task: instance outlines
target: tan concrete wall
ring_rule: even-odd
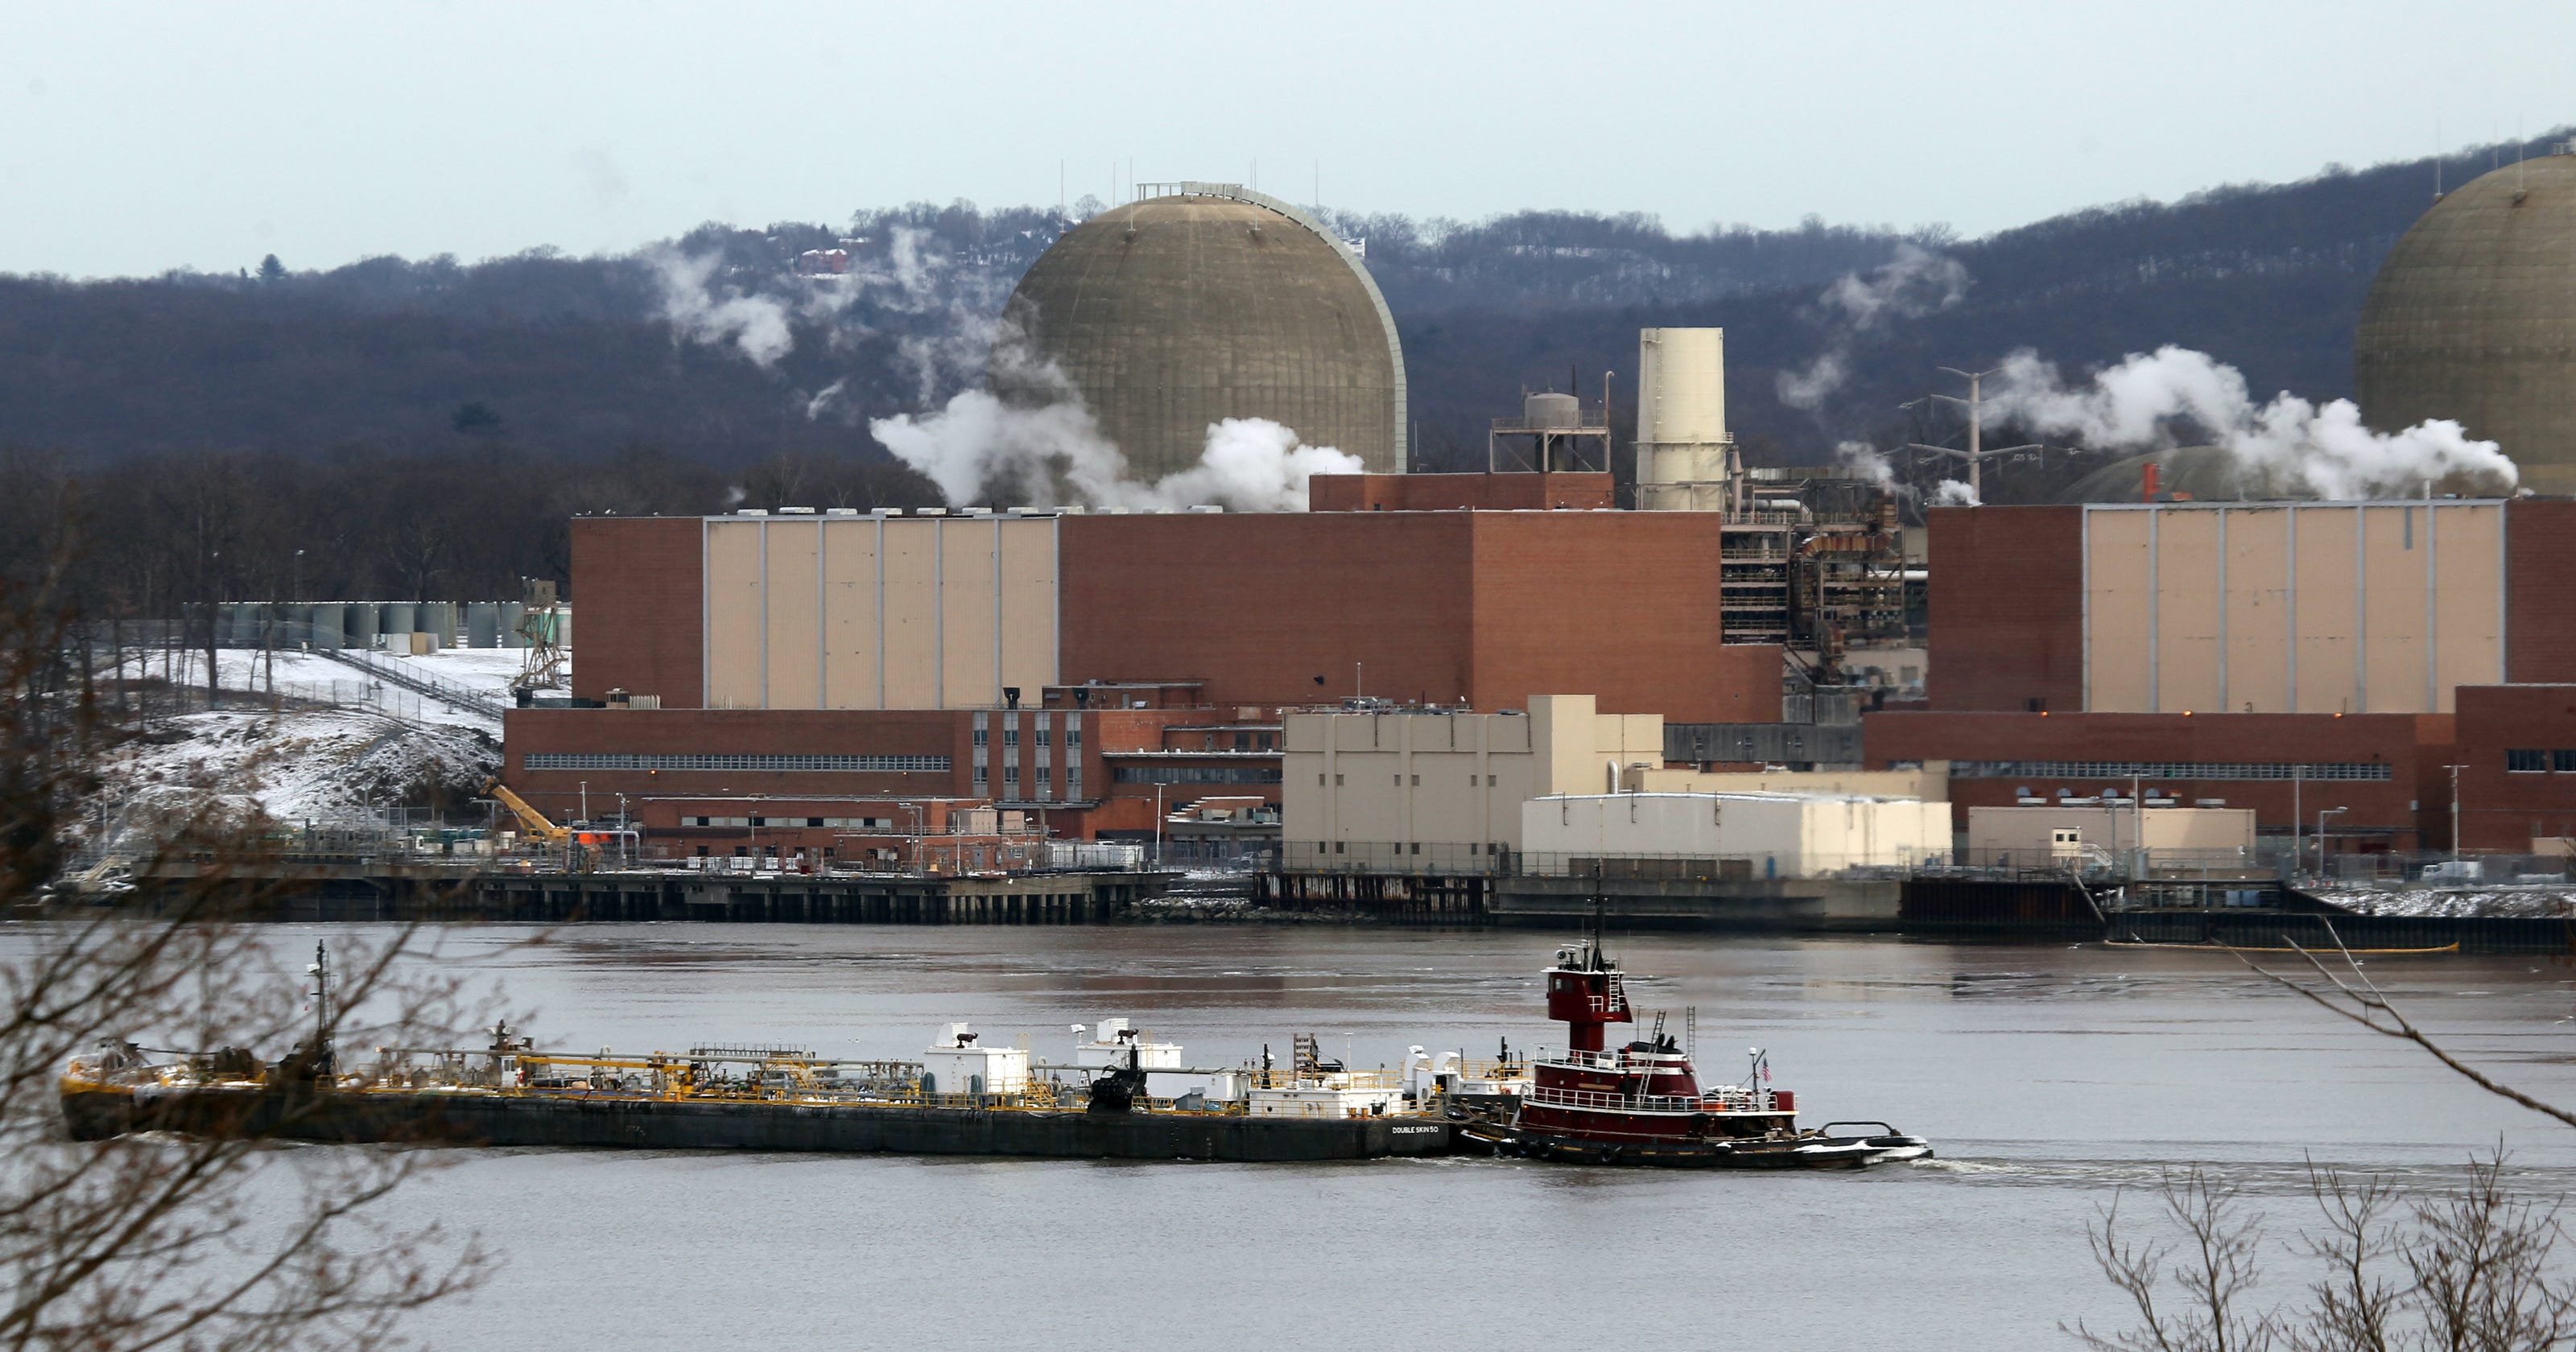
[[[1633,789],[1659,793],[1830,793],[1918,799],[1934,802],[1948,801],[1948,762],[1936,761],[1919,770],[1770,772],[1702,772],[1681,769],[1651,770],[1635,777]]]
[[[1282,837],[1310,848],[1319,843],[1384,843],[1467,852],[1491,844],[1518,849],[1522,825],[1521,805],[1541,792],[1551,773],[1578,779],[1589,792],[1607,784],[1612,761],[1661,763],[1661,715],[1600,715],[1591,696],[1541,696],[1532,700],[1530,714],[1287,714],[1283,729]]]
[[[1004,686],[1017,686],[1032,705],[1057,678],[1058,626],[1056,523],[1053,519],[795,517],[708,519],[706,530],[705,654],[709,708],[980,708],[1000,705]]]
[[[2010,852],[2016,862],[2044,862],[2050,855],[2054,829],[2079,830],[2081,843],[2114,853],[2136,848],[2143,819],[2146,847],[2152,850],[2212,850],[2251,849],[2255,840],[2256,813],[2250,808],[2150,808],[2142,810],[2125,805],[1976,807],[1969,808],[1968,845],[1972,860],[1985,864],[1997,853]]]
[[[882,528],[875,520],[826,519],[823,524],[823,578],[824,708],[859,709],[882,707],[878,606],[880,597],[878,550]]]
[[[2289,531],[2292,514],[2286,510],[2232,510],[2220,515],[2225,577],[2219,694],[2212,707],[2233,712],[2279,713],[2289,711],[2292,602]]]
[[[2152,701],[2155,711],[2206,711],[2219,708],[2220,617],[2224,610],[2220,584],[2219,517],[2215,512],[2154,512],[2155,673]]]
[[[940,657],[937,707],[954,707],[999,703],[1000,611],[998,589],[998,522],[938,522],[940,566],[938,588]]]
[[[1034,704],[1040,699],[1040,688],[1057,680],[1060,608],[1055,523],[1051,520],[1004,520],[997,521],[1001,561],[1000,613],[1001,651],[1000,685],[1020,687],[1024,702]]]
[[[1622,858],[1669,857],[1749,860],[1757,877],[1809,877],[1834,875],[1852,867],[1906,867],[1949,852],[1951,832],[1947,806],[1908,800],[1822,798],[1800,795],[1623,794],[1542,796],[1524,805],[1522,834],[1531,855]]]
[[[762,535],[765,521],[709,522],[706,528],[706,632],[707,707],[723,709],[764,707]]]
[[[2364,549],[2361,561],[2363,660],[2361,709],[2365,712],[2424,712],[2430,671],[2426,655],[2425,544],[2419,507],[2363,511]]]
[[[2092,712],[2449,713],[2455,686],[2503,681],[2504,513],[2500,503],[2395,503],[2266,505],[2173,504],[2144,509],[2097,507],[2086,511],[2086,708]]]
[[[816,519],[774,521],[765,525],[764,596],[766,679],[763,707],[808,709],[821,707],[822,657],[820,522]]]
[[[2153,684],[2151,662],[2154,601],[2151,590],[2152,513],[2090,513],[2086,513],[2086,631],[2087,709],[2141,711],[2151,709]]]
[[[2458,685],[2496,684],[2506,680],[2504,658],[2506,581],[2504,576],[2505,514],[2502,506],[2436,506],[2431,512],[2435,551],[2436,601],[2432,609],[2436,635],[2435,712],[2455,712],[2454,691]]]
[[[2360,592],[2353,584],[2359,564],[2359,508],[2304,507],[2284,513],[2290,520],[2290,547],[2295,554],[2294,643],[2290,659],[2295,668],[2295,702],[2289,713],[2359,713]]]

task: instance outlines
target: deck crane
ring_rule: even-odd
[[[552,849],[562,849],[572,853],[570,862],[574,868],[584,871],[594,867],[598,859],[598,837],[586,832],[579,833],[556,824],[495,777],[487,780],[482,792],[502,803],[519,822],[525,834]]]

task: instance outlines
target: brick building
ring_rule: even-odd
[[[2576,640],[2562,599],[2576,588],[2576,501],[2460,501],[2373,503],[2219,503],[1935,509],[1929,516],[1931,650],[1927,711],[1871,714],[1863,723],[1871,765],[1947,759],[1961,825],[1967,808],[2129,785],[2255,809],[2265,832],[2313,831],[2323,808],[2336,849],[2449,848],[2452,765],[2460,764],[2464,847],[2514,850],[2560,828],[2576,797],[2576,755],[2563,794],[2555,771],[2507,771],[2507,753],[2576,749],[2565,700],[2548,693],[2576,680]]]
[[[572,523],[573,583],[585,624],[573,695],[584,707],[511,710],[505,731],[505,778],[548,812],[603,811],[615,795],[662,804],[637,816],[752,817],[709,804],[776,798],[783,816],[836,820],[880,816],[886,803],[971,798],[1040,814],[1063,835],[1150,835],[1156,809],[1214,794],[1278,799],[1281,711],[1364,696],[1486,710],[1517,709],[1547,690],[1596,690],[1605,710],[1653,710],[1690,723],[1770,722],[1780,706],[1780,648],[1721,644],[1720,523],[1715,514],[1553,510],[1399,510],[1374,476],[1355,476],[1348,510],[1299,514],[747,513],[705,518],[581,518]],[[1470,482],[1470,498],[1606,492],[1606,476],[1420,476]]]

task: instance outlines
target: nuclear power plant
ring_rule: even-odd
[[[2373,288],[2356,355],[2367,413],[2380,426],[2448,416],[2506,444],[2536,495],[2327,503],[2275,497],[2204,449],[2123,463],[2066,506],[1930,508],[1911,526],[1881,479],[1849,467],[1747,467],[1728,429],[1723,329],[1655,326],[1639,332],[1634,445],[1616,446],[1608,404],[1543,390],[1494,420],[1481,473],[1408,473],[1403,356],[1388,309],[1355,251],[1307,212],[1230,184],[1178,183],[1081,223],[1036,262],[1008,305],[1027,350],[994,363],[1005,399],[1079,396],[1144,479],[1189,468],[1219,419],[1265,417],[1362,459],[1365,472],[1315,476],[1304,512],[793,508],[684,518],[582,517],[570,534],[584,637],[570,705],[511,711],[504,777],[548,809],[623,793],[651,854],[900,863],[905,820],[990,809],[1039,837],[1152,843],[1167,858],[1267,858],[1278,895],[1477,911],[1526,892],[1522,798],[1594,792],[1897,794],[1950,804],[1964,858],[1976,812],[2076,812],[2065,831],[2152,808],[2242,824],[2239,860],[2366,861],[2437,849],[2562,854],[2576,847],[2576,634],[2560,612],[2576,585],[2576,502],[2555,499],[2573,466],[2576,156],[2501,169],[2440,200],[2398,247]],[[1720,859],[1709,876],[1760,880]]]
[[[1306,445],[1341,449],[1378,474],[1407,469],[1404,365],[1393,318],[1363,263],[1329,227],[1295,206],[1237,185],[1188,182],[1145,187],[1156,194],[1101,213],[1070,230],[1040,257],[1018,285],[1006,309],[1005,340],[1062,372],[1140,479],[1151,481],[1197,464],[1211,425],[1228,418],[1263,418],[1293,429]],[[996,355],[996,393],[1035,404],[1058,397],[1013,349]]]

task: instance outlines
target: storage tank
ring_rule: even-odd
[[[1638,430],[1636,435],[1638,506],[1650,510],[1721,510],[1727,505],[1734,451],[1725,423],[1723,330],[1719,328],[1645,328],[1640,333]]]
[[[359,649],[373,649],[382,630],[379,607],[373,603],[349,603],[344,606],[347,615],[346,646]]]
[[[345,645],[344,625],[346,606],[333,603],[299,607],[304,621],[303,630],[296,636],[299,642],[309,642],[314,649],[339,648]]]
[[[401,602],[380,603],[378,617],[379,633],[383,635],[404,635],[417,630],[418,607],[415,603]],[[408,644],[406,640],[403,645],[407,649]]]
[[[420,607],[419,624],[422,631],[436,633],[440,649],[456,648],[460,628],[457,604],[452,602],[427,602]]]
[[[1543,392],[1524,395],[1524,419],[1531,428],[1574,428],[1580,426],[1580,403],[1576,396],[1567,394]]]
[[[2456,419],[2472,437],[2496,441],[2522,471],[2521,485],[2542,493],[2576,493],[2576,155],[2560,152],[2495,169],[2440,199],[2397,242],[2375,278],[2360,316],[2354,354],[2358,401],[2369,426],[2388,433],[2430,419]]]
[[[1308,446],[1335,448],[1360,458],[1369,473],[1399,473],[1407,469],[1405,384],[1400,344],[1382,296],[1356,254],[1323,223],[1288,203],[1231,184],[1183,183],[1166,194],[1116,207],[1069,230],[1033,264],[1014,292],[989,376],[995,393],[1014,405],[1037,406],[1061,401],[1064,390],[1030,354],[1052,364],[1128,460],[1131,476],[1147,482],[1198,464],[1210,426],[1225,418],[1264,418],[1286,425]]]
[[[511,601],[499,603],[500,619],[500,635],[499,646],[511,649],[521,649],[530,645],[521,630],[528,610],[523,602]]]
[[[481,649],[499,647],[499,604],[491,602],[466,603],[464,629],[468,646]]]

